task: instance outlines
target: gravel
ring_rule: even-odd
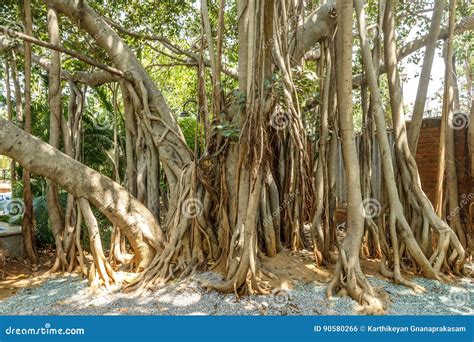
[[[271,295],[254,295],[237,298],[231,294],[221,294],[214,291],[207,291],[198,286],[197,278],[216,278],[214,274],[207,272],[190,279],[171,283],[154,292],[140,295],[122,292],[116,287],[111,292],[92,295],[85,280],[74,276],[67,276],[50,279],[38,287],[23,289],[7,299],[0,301],[0,315],[344,315],[357,314],[357,303],[346,296],[336,297],[330,302],[325,296],[326,284],[314,282],[296,285],[292,290],[278,289]],[[474,315],[474,287],[472,280],[465,278],[454,284],[448,284],[417,277],[412,280],[426,289],[426,293],[416,293],[405,287],[396,285],[378,277],[368,277],[376,292],[388,293],[389,299],[386,304],[386,314],[399,315]]]

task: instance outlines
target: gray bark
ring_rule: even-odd
[[[163,241],[161,230],[158,223],[150,212],[125,189],[107,177],[71,158],[37,138],[32,136],[5,120],[0,120],[0,153],[14,159],[22,165],[28,166],[32,173],[45,177],[53,181],[75,197],[86,199],[92,204],[114,224],[120,227],[130,242],[138,262],[139,268],[146,267],[156,252],[160,252]]]

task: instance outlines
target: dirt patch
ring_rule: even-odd
[[[294,252],[285,250],[272,258],[262,257],[260,266],[261,274],[259,278],[273,289],[293,290],[307,286],[307,290],[300,290],[303,294],[307,291],[308,298],[312,296],[309,289],[315,287],[319,289],[321,298],[325,300],[325,292],[326,284],[331,280],[333,272],[333,265],[316,267],[313,254],[306,250]],[[49,275],[45,273],[51,268],[55,254],[51,251],[42,251],[40,255],[39,267],[33,267],[17,260],[7,259],[4,266],[0,270],[0,300],[10,297],[23,288],[37,288],[43,286],[46,281],[56,278],[59,280],[64,274]],[[391,297],[398,291],[405,294],[407,288],[393,284],[391,280],[380,275],[379,268],[379,261],[372,259],[361,259],[361,266],[373,287],[375,294],[382,302],[385,309],[390,309],[395,303]],[[404,278],[416,280],[421,283],[431,283],[411,273],[403,272]],[[444,279],[443,283],[455,283],[457,279]],[[212,294],[218,297],[220,294]]]
[[[23,288],[27,288],[39,286],[44,283],[47,279],[52,277],[45,274],[51,267],[54,260],[54,255],[48,250],[41,250],[39,253],[39,260],[38,265],[30,265],[25,262],[13,258],[9,258],[0,256],[0,301],[15,294],[19,290]]]
[[[324,283],[328,282],[331,276],[332,268],[316,267],[312,253],[304,250],[295,252],[288,251],[284,251],[271,258],[264,258],[261,265],[262,272],[266,279],[266,282],[273,288],[293,288],[296,283],[304,283],[304,284],[312,282]]]
[[[313,254],[304,250],[296,252],[284,251],[272,258],[265,258],[261,265],[261,269],[265,277],[265,282],[269,284],[272,288],[292,289],[298,284],[305,284],[312,283],[326,284],[331,280],[333,271],[333,265],[316,267]],[[375,277],[389,281],[389,280],[380,275],[378,261],[370,259],[361,260],[362,267],[366,275],[370,277]],[[385,308],[389,307],[392,303],[389,294],[385,291],[383,287],[374,284],[373,288],[376,295],[382,302]]]

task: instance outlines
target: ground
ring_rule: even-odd
[[[262,267],[267,276],[267,280],[275,290],[269,295],[252,295],[238,298],[232,294],[225,295],[212,291],[206,291],[199,286],[199,279],[215,279],[219,276],[210,272],[202,273],[187,279],[170,283],[154,292],[140,295],[129,293],[125,293],[116,287],[110,292],[90,293],[86,280],[74,274],[48,276],[43,274],[50,265],[50,259],[46,255],[42,256],[41,268],[32,269],[21,263],[11,260],[6,266],[7,272],[0,281],[0,315],[346,315],[363,313],[355,302],[346,296],[336,297],[331,302],[325,297],[326,283],[330,278],[332,270],[328,268],[315,268],[310,253],[304,251],[296,253],[285,252],[263,262]],[[376,292],[383,302],[386,313],[396,315],[474,315],[474,284],[472,278],[447,279],[443,282],[438,282],[419,277],[411,277],[411,280],[427,289],[425,293],[416,293],[405,287],[397,285],[378,275],[375,261],[365,260],[363,264],[369,280]]]

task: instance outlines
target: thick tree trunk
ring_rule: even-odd
[[[61,120],[65,154],[74,159],[77,159],[76,148],[80,149],[80,136],[78,131],[82,129],[81,123],[82,115],[82,95],[73,82],[69,82],[70,93],[68,111],[67,115]],[[68,272],[72,271],[76,264],[76,257],[80,266],[85,265],[82,253],[76,255],[76,245],[74,242],[76,235],[80,233],[81,227],[79,227],[79,232],[76,232],[77,226],[77,216],[80,215],[74,197],[68,193],[66,208],[64,218],[64,227],[62,231],[61,238],[63,242],[63,248],[67,256],[67,268]]]
[[[190,166],[194,157],[186,143],[184,137],[163,96],[143,66],[134,53],[103,19],[102,17],[84,2],[64,2],[56,0],[45,0],[46,4],[53,7],[67,16],[81,29],[89,33],[100,47],[104,49],[115,64],[128,78],[124,81],[133,111],[138,134],[136,140],[137,156],[137,196],[144,203],[150,205],[149,209],[157,215],[158,211],[158,182],[156,178],[156,171],[159,166],[158,161],[160,157],[170,189],[170,198],[166,221],[166,226],[173,222],[176,216],[181,216],[178,210],[179,201],[185,201],[189,195],[189,184],[181,182],[186,179],[191,171]],[[187,194],[183,199],[182,194]]]
[[[146,111],[143,120],[153,136],[153,140],[160,152],[160,156],[164,159],[169,181],[174,178],[179,178],[180,172],[192,159],[192,155],[176,122],[162,95],[142,65],[133,52],[101,17],[85,2],[64,2],[56,0],[45,0],[46,4],[61,12],[71,19],[78,27],[89,33],[100,47],[104,49],[113,61],[117,68],[133,77],[134,81],[133,87],[141,102],[140,106]]]
[[[448,201],[447,206],[447,213],[446,217],[452,228],[456,233],[463,247],[467,247],[466,233],[463,228],[461,220],[461,209],[463,205],[459,201],[459,195],[456,157],[455,142],[455,130],[465,128],[464,122],[459,126],[454,124],[458,119],[455,115],[462,115],[459,106],[459,92],[457,79],[456,75],[455,60],[454,58],[451,60],[445,60],[445,64],[450,63],[452,64],[451,68],[452,72],[446,76],[451,77],[451,83],[453,87],[453,96],[449,110],[448,118],[448,124],[446,134],[446,179],[447,197]]]
[[[322,90],[322,104],[320,107],[320,133],[317,164],[314,178],[317,183],[315,187],[316,205],[316,210],[312,222],[312,240],[316,263],[319,265],[324,261],[330,260],[326,247],[329,236],[324,232],[329,229],[327,220],[323,222],[323,218],[324,211],[327,207],[326,199],[328,195],[327,193],[328,187],[327,143],[329,140],[329,122],[328,118],[329,114],[330,90],[330,86],[332,78],[331,74],[332,68],[332,62],[329,48],[326,48],[326,54],[324,59],[319,59],[325,61],[326,72],[324,76],[321,69],[321,79],[320,86]],[[327,212],[324,216],[327,219]]]
[[[27,166],[34,173],[52,180],[77,198],[84,198],[91,202],[98,210],[108,218],[111,223],[120,227],[129,241],[135,253],[138,269],[142,269],[148,265],[155,254],[161,250],[163,239],[160,227],[153,215],[126,190],[115,182],[73,159],[4,120],[0,120],[0,153],[10,157],[22,165]]]
[[[343,157],[345,169],[347,208],[347,224],[348,228],[346,236],[339,250],[339,256],[332,279],[328,286],[328,295],[332,296],[334,291],[344,288],[352,298],[369,306],[376,312],[384,311],[381,304],[373,295],[373,291],[360,267],[359,255],[364,231],[364,216],[361,210],[362,198],[360,182],[359,163],[355,144],[352,111],[352,26],[353,8],[351,0],[345,0],[337,2],[337,12],[336,57],[339,64],[336,70],[337,86],[337,95],[339,110],[339,124],[342,143]]]
[[[468,122],[472,123],[474,120],[474,88],[472,87],[473,71],[471,67],[469,49],[468,47],[466,54],[464,64],[465,71],[466,77],[466,86],[468,102],[469,120]],[[469,159],[470,163],[469,168],[471,178],[469,180],[471,185],[469,189],[471,193],[474,192],[474,183],[471,181],[474,176],[474,124],[468,124],[468,143]],[[467,240],[468,240],[470,245],[471,244],[472,235],[474,231],[474,205],[472,201],[469,205],[468,232]],[[474,243],[474,239],[472,242]]]
[[[448,36],[447,40],[445,42],[445,58],[448,62],[445,65],[444,90],[442,113],[440,128],[439,150],[438,167],[438,174],[435,192],[435,205],[437,213],[440,217],[444,217],[444,187],[445,183],[446,161],[447,154],[445,150],[449,147],[447,139],[447,132],[449,129],[449,118],[453,116],[453,106],[454,92],[452,82],[452,78],[453,66],[451,62],[453,54],[453,41],[456,13],[455,14],[456,4],[456,0],[450,0],[450,8]]]
[[[296,30],[289,35],[289,51],[291,64],[294,66],[300,64],[305,54],[318,42],[329,36],[335,24],[336,13],[334,0],[329,0],[307,16],[302,24],[298,25]],[[290,20],[289,24],[295,24],[294,21],[300,16],[293,16]]]

